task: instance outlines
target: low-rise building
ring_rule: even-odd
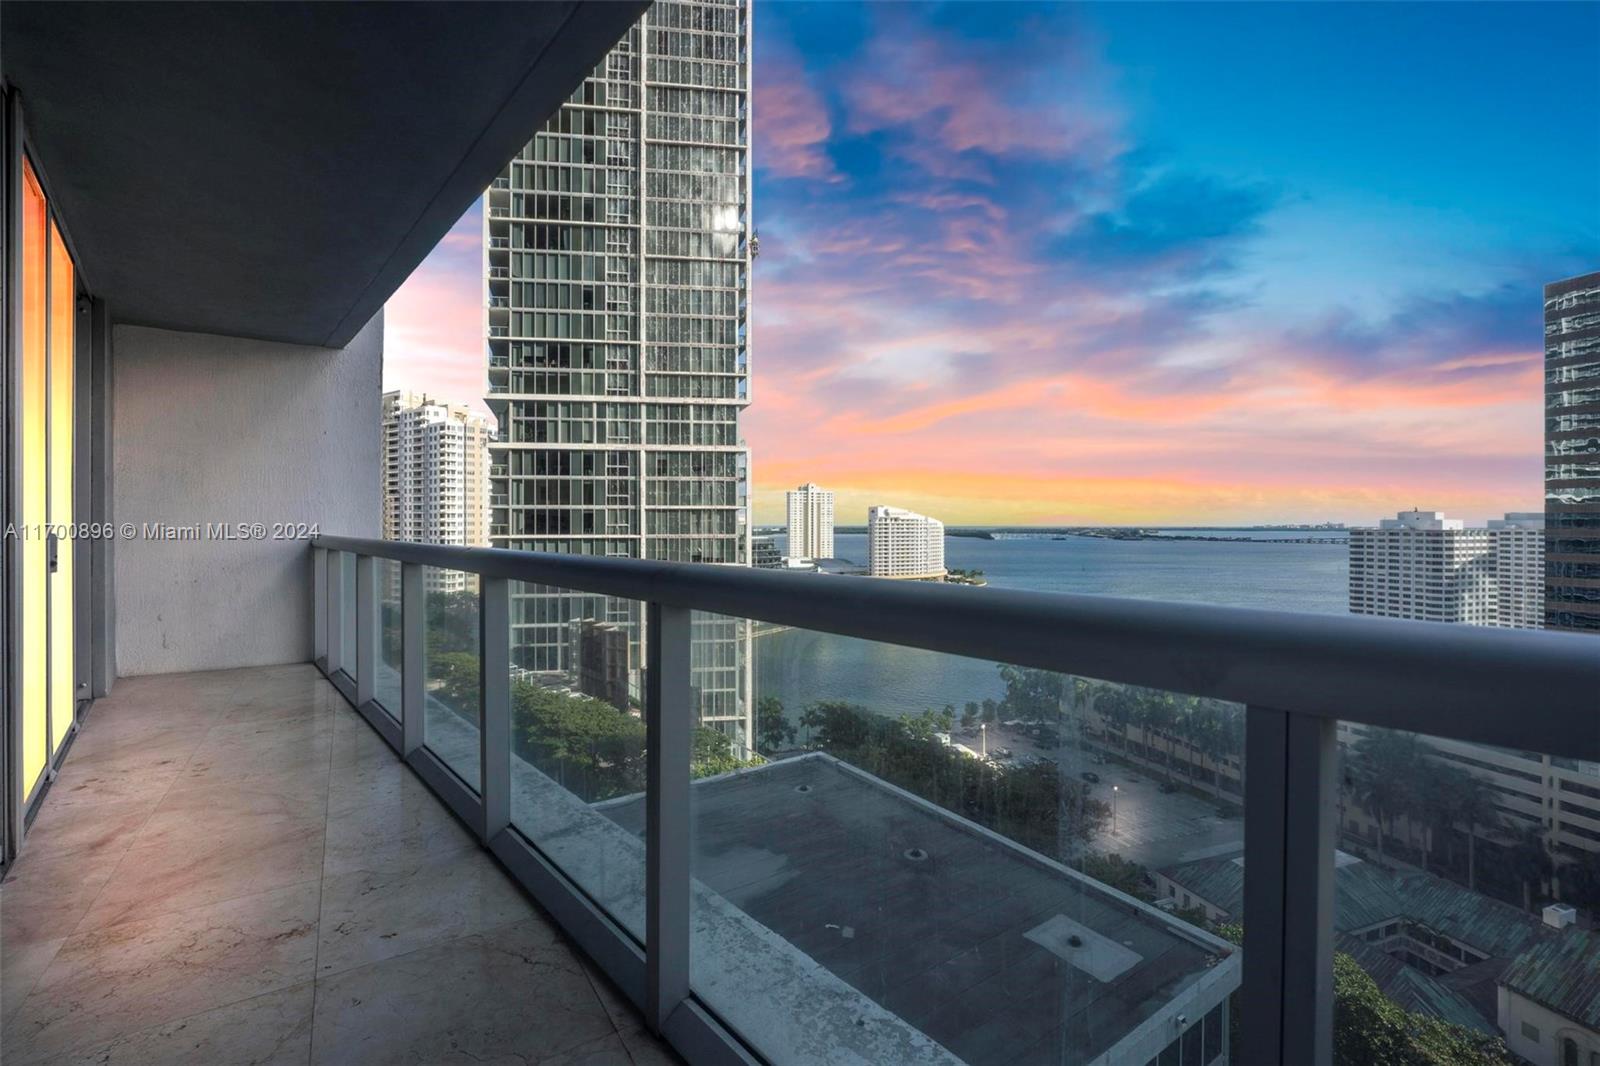
[[[1600,964],[1600,950],[1568,941],[1579,931],[1475,892],[1446,879],[1419,871],[1396,873],[1342,852],[1336,857],[1334,925],[1338,949],[1352,956],[1390,998],[1408,1009],[1481,1031],[1513,1033],[1505,1025],[1506,980],[1541,989],[1548,998],[1558,986],[1569,1009],[1587,1017],[1579,975],[1584,968],[1562,965],[1556,959],[1585,958],[1590,971]],[[1184,863],[1153,872],[1158,897],[1202,911],[1210,921],[1239,921],[1243,911],[1244,863],[1242,857],[1210,857]],[[1564,1066],[1560,1059],[1541,1060]]]
[[[776,941],[795,945],[821,978],[841,980],[864,998],[894,1012],[962,1062],[1106,1064],[1180,1062],[1212,1066],[1229,1060],[1229,996],[1239,985],[1241,955],[1229,942],[820,751],[693,783],[694,830],[691,863],[696,883],[717,894]],[[646,826],[644,798],[634,796],[595,805],[632,837]],[[829,1061],[836,1026],[858,1024],[823,1012],[816,1017],[814,1060]],[[755,969],[740,959],[730,972],[744,974]]]
[[[1543,941],[1519,955],[1501,976],[1498,989],[1498,1024],[1511,1051],[1535,1066],[1591,1066],[1600,1060],[1600,933],[1571,928],[1560,937]]]

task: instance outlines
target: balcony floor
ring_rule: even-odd
[[[121,680],[112,697],[97,702],[0,893],[0,1015],[6,1066],[28,1063],[671,1063],[677,1058],[643,1029],[641,1019],[312,666],[298,665]]]

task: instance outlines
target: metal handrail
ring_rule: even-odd
[[[647,561],[321,536],[315,547],[714,613],[1297,713],[1588,760],[1600,760],[1600,640],[1584,635],[1090,596],[790,574],[740,567]]]

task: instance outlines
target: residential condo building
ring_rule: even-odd
[[[1548,284],[1544,290],[1545,387],[1545,508],[1546,524],[1544,612],[1546,628],[1600,633],[1600,271]]]
[[[1495,555],[1496,624],[1504,627],[1538,629],[1544,627],[1544,593],[1545,515],[1540,512],[1510,512],[1501,519],[1491,519],[1486,523]]]
[[[1406,511],[1374,528],[1353,528],[1350,532],[1350,612],[1384,617],[1518,628],[1542,629],[1544,516],[1537,513],[1509,513],[1478,530],[1433,511]],[[1483,779],[1493,794],[1497,814],[1505,826],[1538,830],[1558,862],[1592,862],[1600,849],[1600,764],[1424,736],[1435,754]],[[1353,818],[1343,829],[1360,840],[1370,838],[1378,829],[1369,819]],[[1340,724],[1340,739],[1351,743],[1364,733],[1363,727]]]
[[[386,539],[459,546],[487,546],[489,542],[489,421],[463,405],[447,403],[419,393],[399,390],[382,394],[383,534]],[[461,591],[468,587],[467,574],[430,567],[425,573],[429,589]]]
[[[1463,520],[1447,518],[1442,512],[1412,510],[1381,521],[1376,528],[1351,528],[1349,540],[1349,610],[1353,613],[1420,620],[1524,628],[1542,628],[1543,552],[1543,514],[1511,513],[1488,522],[1484,528],[1468,528]]]
[[[789,558],[801,560],[829,559],[834,557],[834,493],[810,482],[786,493],[787,515],[787,553]]]
[[[648,9],[501,173],[484,197],[488,403],[500,422],[492,450],[493,545],[539,551],[742,566],[749,565],[748,454],[739,434],[739,414],[749,401],[751,219],[749,9],[744,0],[662,0]],[[643,657],[643,620],[638,603],[545,589],[519,589],[512,605],[513,661],[520,670],[577,674],[568,626],[584,619],[625,625],[629,629],[635,694]],[[749,625],[741,620],[697,618],[695,682],[701,721],[749,743]]]
[[[870,576],[903,579],[928,579],[941,578],[945,575],[944,554],[944,527],[941,521],[908,510],[887,506],[873,506],[868,511],[868,568]]]

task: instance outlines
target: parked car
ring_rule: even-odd
[[[1090,783],[1100,783],[1100,778],[1098,774],[1092,771],[1085,771],[1080,775],[1084,780]]]

